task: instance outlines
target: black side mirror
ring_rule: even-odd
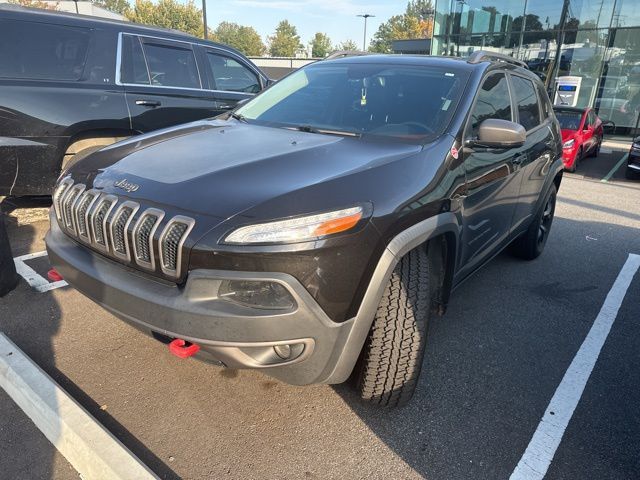
[[[603,129],[605,133],[612,133],[615,129],[616,126],[614,122],[610,120],[606,120],[602,122]]]
[[[472,142],[474,145],[495,148],[515,148],[524,145],[526,138],[526,132],[523,126],[514,122],[498,119],[487,119],[482,122],[479,127],[479,132],[478,139]]]

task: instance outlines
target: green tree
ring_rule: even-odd
[[[9,0],[9,3],[20,5],[26,7],[32,8],[36,8],[50,10],[58,10],[58,4],[50,4],[46,2],[38,0]]]
[[[314,37],[309,43],[311,47],[312,51],[312,57],[317,58],[324,58],[331,52],[332,48],[332,44],[329,36],[324,33],[317,32]]]
[[[294,57],[298,49],[303,48],[296,27],[290,24],[288,20],[284,20],[279,23],[273,36],[269,36],[269,51],[271,56],[278,57]]]
[[[214,31],[212,37],[216,41],[229,45],[235,48],[248,56],[261,56],[265,53],[266,48],[258,32],[252,27],[239,25],[231,22],[221,22]]]
[[[432,0],[409,0],[404,14],[392,16],[388,21],[381,24],[374,36],[369,49],[370,51],[380,53],[392,53],[392,44],[393,40],[412,39],[431,38],[433,31],[433,18],[434,10]]]
[[[336,50],[339,51],[357,51],[360,49],[359,48],[355,41],[354,41],[350,39],[345,41],[344,41],[337,45],[336,46]]]
[[[134,22],[179,30],[195,36],[203,37],[204,30],[201,10],[197,8],[193,0],[189,0],[185,3],[181,3],[176,0],[159,0],[156,4],[151,0],[136,0],[134,6],[128,11],[126,15],[128,19]]]
[[[127,14],[131,7],[127,0],[94,0],[92,3],[109,11],[123,15]]]

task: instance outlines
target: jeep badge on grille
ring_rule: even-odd
[[[140,186],[137,184],[132,183],[127,181],[127,179],[126,178],[114,183],[114,186],[118,188],[122,189],[130,193],[134,192],[138,190]]]

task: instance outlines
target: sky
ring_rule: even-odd
[[[214,29],[222,20],[254,27],[265,41],[267,36],[272,35],[277,25],[281,20],[286,19],[296,27],[305,47],[317,31],[328,34],[334,45],[350,39],[355,41],[358,46],[362,46],[364,20],[355,15],[368,13],[377,17],[368,19],[367,34],[368,42],[377,30],[380,23],[386,21],[389,17],[405,12],[407,0],[207,0],[207,21],[210,28]],[[197,6],[201,0],[195,0]]]

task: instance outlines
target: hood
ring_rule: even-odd
[[[567,141],[576,137],[577,133],[577,131],[569,129],[561,129],[561,133],[562,139],[563,142]]]
[[[132,138],[105,148],[81,161],[69,171],[74,179],[99,190],[139,201],[171,206],[183,211],[225,219],[272,198],[315,184],[387,163],[419,152],[423,146],[311,133],[246,124],[234,121],[211,120],[193,123]]]

